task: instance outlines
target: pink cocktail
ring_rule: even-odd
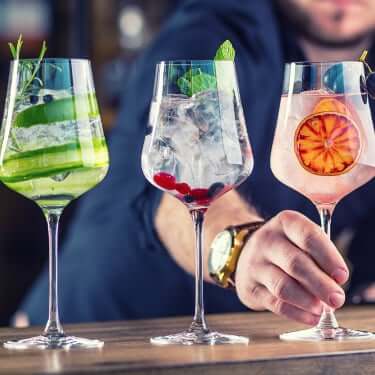
[[[321,90],[312,90],[293,95],[291,100],[287,94],[281,97],[279,116],[271,158],[271,165],[274,175],[283,183],[304,195],[316,204],[336,204],[345,196],[366,183],[374,177],[375,169],[371,164],[374,160],[373,128],[370,110],[368,104],[363,102],[361,94],[338,95]],[[290,109],[287,108],[290,101]]]
[[[329,236],[332,215],[335,207],[342,198],[372,179],[375,174],[375,138],[368,97],[365,85],[365,71],[363,62],[344,62],[342,63],[294,63],[286,65],[284,88],[281,99],[278,119],[271,156],[271,166],[273,173],[278,180],[302,194],[314,203],[320,213],[322,229]],[[311,329],[284,334],[279,337],[288,340],[318,340],[371,339],[375,338],[372,333],[353,330],[339,327],[332,309],[325,307],[319,325]]]

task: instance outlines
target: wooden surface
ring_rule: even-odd
[[[126,322],[116,322],[100,324],[66,326],[65,330],[69,333],[86,337],[103,339],[106,343],[102,350],[59,351],[11,351],[0,348],[0,374],[149,374],[229,374],[233,375],[246,374],[268,375],[277,374],[295,375],[324,374],[330,375],[339,374],[357,375],[375,374],[375,341],[328,342],[314,343],[301,343],[283,342],[278,339],[278,335],[282,332],[303,328],[302,326],[279,318],[269,313],[248,313],[241,314],[209,316],[208,320],[211,327],[224,332],[250,336],[251,340],[248,346],[241,345],[208,347],[204,346],[186,347],[180,346],[158,347],[150,345],[148,341],[150,336],[180,331],[188,326],[190,319],[184,318]],[[375,331],[375,307],[357,308],[344,309],[337,314],[342,325],[371,331]],[[8,329],[0,329],[0,341],[39,334],[41,330],[33,328],[20,330]]]

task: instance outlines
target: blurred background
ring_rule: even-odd
[[[98,98],[105,130],[109,132],[114,123],[121,96],[126,87],[128,72],[133,62],[156,34],[167,17],[182,0],[0,0],[0,108],[3,108],[8,77],[10,56],[8,42],[17,40],[20,33],[23,34],[24,44],[21,57],[36,57],[39,53],[42,41],[46,39],[48,47],[47,57],[81,57],[88,58],[92,61]],[[46,262],[48,254],[47,229],[41,211],[35,204],[1,185],[0,194],[0,325],[8,325],[11,316]],[[73,202],[64,212],[60,232],[61,243],[63,242],[76,207]]]

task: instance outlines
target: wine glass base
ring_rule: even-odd
[[[190,331],[185,331],[180,333],[164,336],[155,337],[150,339],[150,342],[155,345],[194,345],[198,344],[203,345],[212,345],[235,344],[243,344],[247,345],[249,342],[249,338],[240,336],[224,334],[209,331],[207,332],[198,333]]]
[[[359,340],[375,340],[375,334],[370,332],[364,331],[354,330],[340,327],[336,328],[329,329],[327,328],[323,329],[316,327],[314,328],[292,332],[286,333],[279,335],[280,339],[287,341],[336,341]]]
[[[75,349],[88,349],[103,348],[104,342],[99,340],[93,339],[89,339],[72,336],[67,336],[63,335],[59,336],[45,336],[41,335],[35,337],[13,341],[4,342],[3,346],[8,349],[20,350],[35,349],[62,349],[66,350]]]

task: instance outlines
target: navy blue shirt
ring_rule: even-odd
[[[281,22],[271,0],[187,0],[171,18],[157,38],[136,64],[127,87],[117,124],[109,139],[111,166],[107,178],[95,189],[82,198],[79,208],[60,257],[60,309],[63,322],[76,322],[159,317],[193,313],[194,279],[176,264],[157,237],[153,224],[155,211],[160,201],[161,193],[147,182],[141,171],[140,156],[145,133],[154,80],[155,64],[161,60],[192,59],[209,59],[214,56],[217,48],[225,39],[231,39],[237,51],[236,61],[242,100],[255,159],[255,167],[251,176],[239,189],[240,193],[263,214],[269,216],[285,209],[297,210],[316,220],[316,210],[306,198],[278,182],[271,173],[269,159],[280,98],[285,61],[299,60],[303,57],[290,32]],[[375,195],[370,193],[374,186],[370,183],[347,197],[339,205],[334,217],[333,233],[337,234],[346,227],[355,227],[375,203]],[[48,294],[48,276],[44,271],[21,308],[29,314],[32,324],[42,324],[47,320]],[[205,299],[207,312],[224,312],[245,310],[234,293],[207,284]]]

